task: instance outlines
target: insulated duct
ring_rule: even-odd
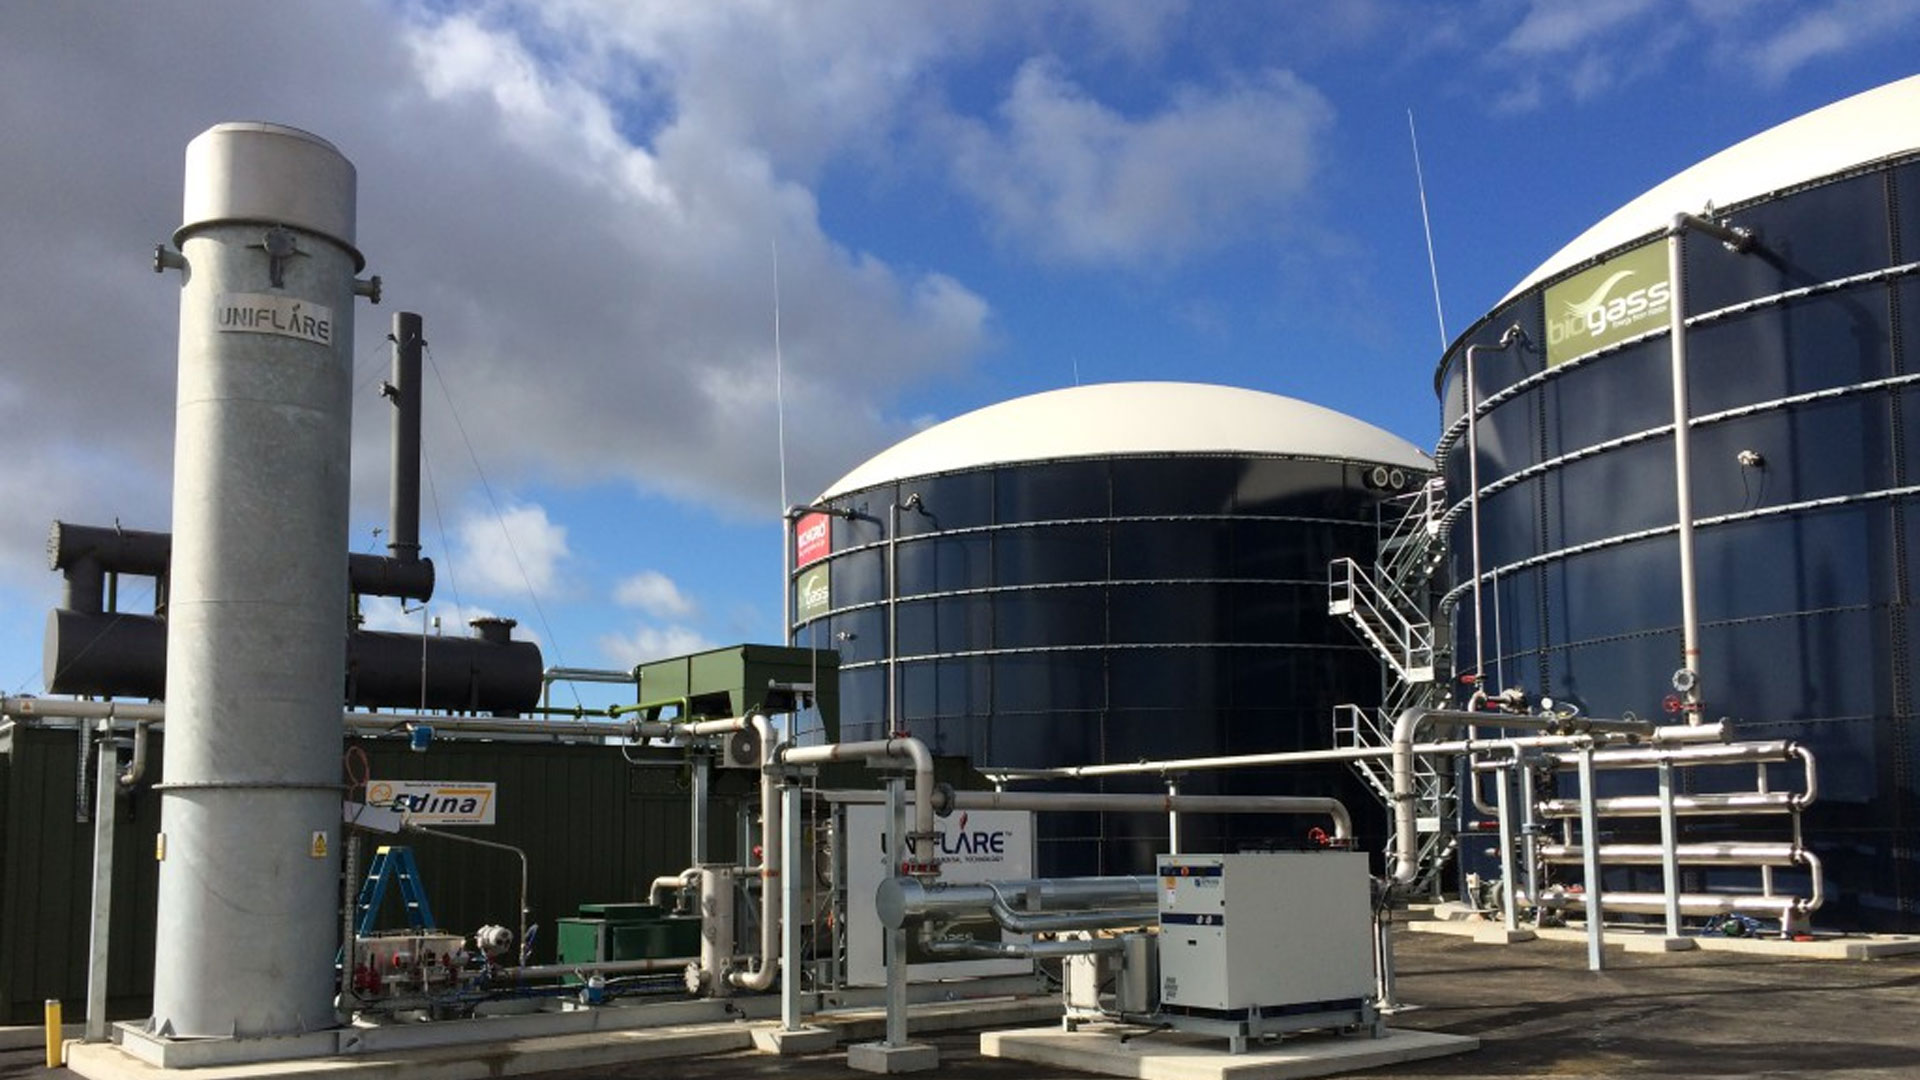
[[[70,582],[76,573],[113,573],[165,578],[170,564],[174,539],[170,533],[86,525],[55,521],[51,527],[48,542],[50,568],[65,573]],[[353,593],[417,600],[432,599],[435,579],[431,560],[404,560],[363,553],[351,553],[346,556],[348,589]],[[96,611],[100,609],[69,601],[62,607]]]

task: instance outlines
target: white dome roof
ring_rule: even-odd
[[[1507,295],[1502,304],[1549,277],[1638,238],[1664,231],[1679,212],[1701,213],[1707,206],[1725,207],[1853,168],[1920,149],[1920,76],[1913,76],[1854,96],[1797,117],[1739,143],[1670,178],[1603,219],[1545,261]]]
[[[1177,382],[1131,382],[1082,386],[1034,394],[982,408],[921,431],[868,460],[828,487],[822,500],[896,480],[1008,463],[1118,455],[1217,454],[1300,457],[1378,463],[1420,470],[1431,469],[1431,461],[1411,442],[1352,417],[1289,397],[1233,387]]]

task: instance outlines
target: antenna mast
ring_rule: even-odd
[[[1409,107],[1408,114],[1410,140],[1412,147],[1422,219],[1440,337],[1440,347],[1442,351],[1446,349],[1449,339],[1446,331],[1426,194],[1414,121],[1413,112]]]
[[[777,236],[770,241],[773,261],[773,331],[775,354],[776,392],[776,419],[779,468],[779,513],[783,522],[789,506],[787,472],[787,456],[784,419],[783,361],[781,337],[779,272]]]

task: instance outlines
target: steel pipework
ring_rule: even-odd
[[[936,812],[997,809],[1042,812],[1163,812],[1208,814],[1325,815],[1333,820],[1335,840],[1350,840],[1353,834],[1351,814],[1342,802],[1330,797],[1290,796],[1206,796],[1165,794],[1111,794],[1065,792],[949,791],[938,789],[933,799]],[[834,795],[834,801],[872,803],[884,801],[879,794],[842,792]]]
[[[1105,908],[1137,909],[1155,903],[1158,878],[1150,876],[1122,876],[1015,880],[983,884],[926,883],[912,877],[892,877],[882,882],[876,898],[877,910],[883,924],[893,930],[925,923],[992,917],[996,906],[1011,910],[1005,899],[1010,896],[1022,899],[1028,909],[1024,914],[1058,913]]]
[[[1477,431],[1481,403],[1478,398],[1475,374],[1475,357],[1479,351],[1504,352],[1523,338],[1520,325],[1516,324],[1505,330],[1496,345],[1471,344],[1465,351],[1464,383],[1463,390],[1466,398],[1465,417],[1467,422],[1468,462],[1470,497],[1470,552],[1474,614],[1475,662],[1474,676],[1480,686],[1485,686],[1482,601],[1482,580],[1480,506]]]
[[[626,721],[620,722],[523,720],[507,718],[465,717],[407,713],[342,712],[342,721],[347,731],[354,734],[385,734],[409,724],[425,724],[438,730],[484,734],[543,735],[606,738],[670,738],[684,729],[666,721]],[[130,726],[166,720],[167,710],[163,703],[78,700],[28,697],[0,697],[0,716],[14,719],[51,718],[105,720]]]
[[[1809,897],[1756,894],[1682,893],[1678,898],[1681,913],[1690,916],[1711,916],[1740,912],[1780,917],[1791,915],[1804,917],[1819,909],[1824,903],[1823,867],[1814,853],[1802,851],[1801,860],[1806,867],[1811,885]],[[1663,893],[1643,892],[1602,892],[1598,898],[1603,910],[1632,914],[1660,914],[1666,910],[1667,898]],[[1540,906],[1552,909],[1570,908],[1586,901],[1582,894],[1569,894],[1557,886],[1543,891],[1536,901]]]
[[[1673,424],[1673,458],[1676,494],[1677,535],[1682,611],[1682,676],[1676,682],[1689,722],[1697,723],[1702,719],[1703,695],[1701,686],[1700,643],[1690,448],[1690,413],[1687,357],[1686,310],[1685,239],[1689,229],[1703,232],[1742,254],[1754,248],[1752,232],[1731,228],[1686,211],[1674,215],[1666,234],[1669,290],[1669,334]]]
[[[665,906],[664,899],[667,892],[698,888],[700,871],[698,867],[691,867],[675,875],[663,875],[655,878],[650,884],[648,894],[648,903],[657,907]]]
[[[728,983],[737,988],[758,992],[769,989],[780,968],[779,959],[782,932],[777,893],[782,857],[781,807],[779,797],[779,780],[771,764],[777,751],[771,722],[763,714],[753,713],[746,717],[684,724],[680,728],[692,736],[722,735],[747,730],[753,731],[758,741],[760,761],[761,842],[760,887],[760,946],[758,966],[750,972],[735,971],[728,974]]]
[[[1653,767],[1663,761],[1682,766],[1784,762],[1797,757],[1810,762],[1802,745],[1788,740],[1675,747],[1637,747],[1602,750],[1594,752],[1594,768],[1599,769],[1623,769]],[[1549,753],[1547,757],[1556,767],[1571,768],[1576,765],[1575,754]]]
[[[1790,866],[1802,864],[1803,849],[1791,843],[1702,842],[1675,845],[1674,852],[1678,861],[1696,865],[1739,866]],[[1603,843],[1598,850],[1605,865],[1660,865],[1663,860],[1662,846],[1657,844]],[[1546,862],[1568,864],[1582,862],[1585,848],[1580,844],[1542,843],[1537,846],[1537,855]]]
[[[934,844],[933,764],[931,755],[924,743],[915,737],[905,736],[888,739],[805,747],[782,746],[775,759],[780,764],[801,765],[846,760],[864,760],[871,764],[877,761],[906,761],[914,772],[912,785],[914,825],[909,841],[915,853],[913,873],[919,876],[937,876],[937,861],[929,851],[922,857],[918,844]]]
[[[618,975],[684,971],[687,966],[699,963],[699,957],[676,957],[583,963],[510,966],[494,969],[493,975],[499,979],[516,981],[534,979],[561,978],[569,975],[584,974]]]
[[[1683,816],[1735,815],[1746,814],[1795,813],[1807,806],[1806,795],[1784,792],[1733,792],[1673,796],[1674,813]],[[1659,796],[1613,796],[1593,800],[1596,812],[1602,815],[1626,817],[1653,817],[1661,813]],[[1537,803],[1538,812],[1545,817],[1568,818],[1581,814],[1580,799],[1547,799]]]
[[[1420,728],[1425,725],[1478,726],[1540,730],[1556,733],[1651,735],[1656,727],[1650,721],[1560,717],[1413,708],[1403,711],[1396,720],[1392,737],[1392,764],[1395,860],[1389,876],[1394,883],[1403,885],[1411,882],[1418,872],[1418,843],[1413,770],[1415,739]]]
[[[919,943],[928,953],[957,958],[996,958],[1041,959],[1080,955],[1124,952],[1125,944],[1122,938],[1097,938],[1018,942],[966,940],[945,940],[923,936]]]
[[[408,725],[427,725],[438,731],[489,734],[581,737],[617,739],[670,738],[680,730],[678,726],[662,721],[626,721],[622,722],[525,720],[506,718],[459,717],[425,714],[371,713],[349,712],[343,714],[343,722],[350,733],[365,735],[388,733]]]
[[[524,954],[527,949],[527,925],[530,912],[528,904],[529,876],[529,861],[525,851],[515,846],[482,839],[450,831],[410,824],[404,827],[409,832],[510,853],[518,857],[520,868],[520,900],[517,947]]]

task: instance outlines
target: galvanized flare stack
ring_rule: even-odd
[[[355,276],[365,262],[355,247],[355,168],[330,144],[301,130],[247,122],[211,127],[186,148],[184,221],[155,267],[182,270],[171,586],[167,658],[168,730],[164,769],[153,1031],[177,1037],[252,1037],[293,1034],[334,1026],[332,960],[337,936],[340,722],[347,611],[349,433]]]

